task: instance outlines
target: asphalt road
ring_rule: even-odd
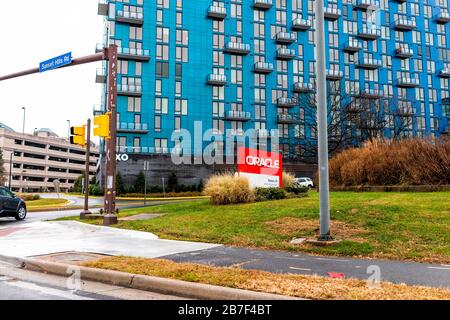
[[[314,256],[298,253],[298,254],[286,252],[229,247],[218,247],[197,252],[179,254],[162,257],[177,262],[187,262],[219,266],[238,266],[244,269],[255,270],[263,270],[268,272],[328,276],[332,274],[342,274],[347,278],[353,278],[366,280],[377,271],[380,280],[396,283],[404,283],[410,285],[420,285],[432,287],[441,287],[450,288],[450,265],[431,264],[377,260]]]

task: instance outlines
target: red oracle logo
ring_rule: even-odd
[[[264,158],[250,155],[246,157],[246,161],[247,165],[253,166],[264,167],[274,169],[279,169],[280,167],[280,161],[269,158]]]
[[[282,170],[283,166],[281,154],[260,150],[241,147],[242,148],[238,148],[238,170],[240,175],[244,175],[249,178],[252,185],[258,187],[264,187],[276,185],[276,186],[281,187],[282,183]]]

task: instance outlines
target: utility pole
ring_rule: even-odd
[[[324,0],[318,0],[316,3],[316,13],[315,17],[316,21],[316,48],[317,70],[317,97],[318,105],[317,109],[318,115],[318,135],[319,181],[320,203],[320,232],[319,241],[328,241],[332,240],[330,226],[330,212],[328,158],[328,121],[327,116],[328,112],[327,99],[326,74],[325,32],[324,9]]]
[[[84,189],[85,194],[84,205],[84,209],[80,214],[80,219],[85,219],[87,215],[88,215],[92,214],[89,209],[89,191],[90,169],[90,160],[91,138],[91,119],[87,119],[86,132],[86,155],[85,166]]]
[[[103,222],[105,226],[113,225],[118,223],[116,208],[116,159],[117,115],[117,74],[118,68],[117,64],[118,58],[118,48],[116,45],[112,45],[105,49],[109,66],[108,69],[108,85],[107,110],[110,114],[110,135],[109,139],[106,139],[106,166],[105,183],[104,210],[105,214]]]

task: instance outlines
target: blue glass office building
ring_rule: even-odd
[[[239,137],[246,129],[255,129],[258,136],[270,137],[272,129],[279,129],[281,152],[292,159],[299,153],[306,141],[314,140],[316,135],[308,120],[301,100],[304,95],[315,94],[314,0],[136,0],[106,1],[99,2],[99,14],[105,16],[105,42],[99,45],[117,44],[120,51],[118,113],[118,151],[142,158],[169,153],[178,146],[170,139],[174,130],[185,129],[194,132],[194,121],[201,121],[203,130],[214,129],[218,135],[227,131]],[[341,83],[342,91],[356,101],[361,98],[389,98],[401,107],[397,110],[414,117],[405,130],[404,135],[436,137],[448,133],[450,60],[450,23],[449,0],[325,0],[327,63],[327,78],[330,83]],[[389,138],[395,129],[395,117],[386,109],[387,126],[382,133]],[[98,70],[97,82],[105,82],[104,71]],[[97,111],[104,111],[105,100]]]

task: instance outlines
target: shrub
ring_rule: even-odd
[[[294,185],[286,189],[287,192],[297,195],[304,194],[308,193],[309,189],[308,187],[298,185],[296,182]]]
[[[157,193],[147,193],[147,197],[150,198],[162,198],[165,196],[166,198],[177,197],[193,197],[202,196],[202,192],[193,191],[195,192],[168,192],[164,194],[163,192]],[[128,198],[143,198],[145,194],[141,193],[129,193],[127,194],[121,195],[121,197]]]
[[[286,199],[287,196],[285,191],[283,189],[275,188],[257,188],[256,191],[256,201],[264,201],[277,200]]]
[[[248,179],[243,177],[239,177],[230,173],[228,174],[213,175],[207,182],[204,190],[204,194],[211,197],[212,202],[217,205],[244,203],[255,201],[255,195],[254,190],[251,189]]]
[[[96,185],[90,185],[89,187],[89,191],[90,195],[95,196],[102,196],[104,194],[104,190],[99,185],[95,184]]]
[[[17,194],[17,196],[25,201],[35,201],[40,199],[40,195],[36,194]]]
[[[366,143],[363,147],[345,150],[330,160],[330,186],[351,186],[366,185],[375,186],[398,185],[435,185],[450,184],[450,140],[441,140],[431,141],[420,139],[405,139],[400,141],[392,142],[380,140]]]
[[[286,190],[289,188],[294,186],[295,182],[295,177],[293,174],[289,173],[283,171],[283,176],[282,187],[285,191]]]

